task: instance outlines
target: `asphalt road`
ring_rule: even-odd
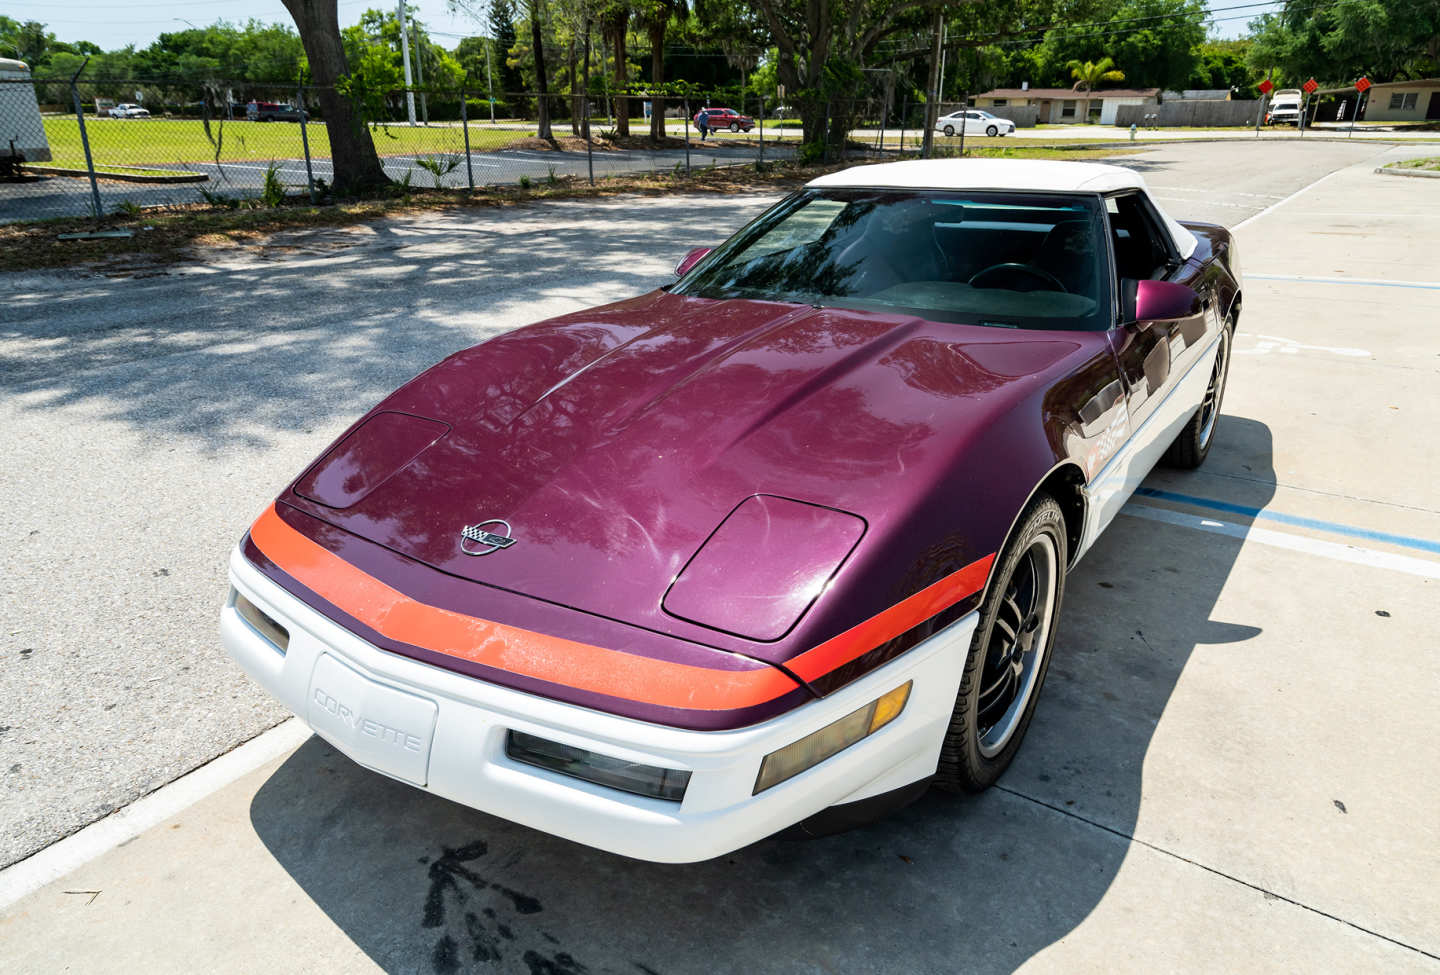
[[[654,869],[594,853],[424,797],[355,769],[315,741],[198,807],[185,833],[144,836],[71,885],[148,878],[99,915],[35,906],[6,916],[12,970],[38,970],[47,922],[87,931],[73,946],[120,968],[167,938],[144,914],[220,932],[204,948],[241,969],[283,964],[291,933],[330,956],[392,970],[429,970],[448,940],[470,951],[504,927],[511,960],[585,961],[594,970],[752,970],[947,970],[960,953],[992,971],[1051,956],[1051,968],[1184,967],[1177,945],[1223,969],[1270,957],[1274,967],[1413,968],[1440,957],[1435,708],[1436,578],[1394,568],[1440,541],[1440,469],[1421,431],[1433,428],[1439,345],[1419,324],[1440,317],[1433,264],[1440,186],[1369,173],[1394,151],[1372,145],[1292,144],[1166,146],[1132,160],[1173,215],[1239,225],[1327,175],[1345,169],[1239,233],[1248,297],[1220,439],[1203,474],[1155,474],[1144,510],[1119,520],[1071,581],[1058,653],[1028,745],[1001,788],[974,802],[929,798],[889,824],[814,845],[767,843],[701,868]],[[135,277],[0,276],[0,430],[0,540],[7,554],[0,590],[0,863],[15,861],[229,749],[286,716],[220,655],[215,634],[227,551],[267,500],[354,416],[433,360],[513,326],[654,287],[689,245],[711,243],[769,202],[762,196],[580,201],[416,217],[303,236]],[[447,862],[543,900],[543,915],[492,900],[484,883],[436,926],[409,908],[437,880],[430,862]],[[287,936],[256,940],[247,905],[282,890]],[[484,916],[479,937],[463,913],[489,903]]]
[[[592,169],[597,177],[653,171],[668,172],[686,163],[685,149],[628,150],[596,151],[588,161],[585,152],[541,150],[509,150],[471,153],[471,175],[466,172],[463,148],[449,155],[460,163],[439,179],[441,187],[466,187],[472,174],[475,185],[516,184],[524,177],[538,184],[554,176],[587,177]],[[304,192],[308,184],[304,158],[297,158],[225,163],[192,163],[154,168],[172,168],[207,175],[204,182],[160,184],[99,180],[97,184],[105,212],[113,212],[126,202],[143,207],[201,202],[201,189],[226,196],[253,197],[259,194],[269,163],[276,163],[280,178],[292,193]],[[87,178],[53,176],[26,183],[0,183],[0,223],[63,216],[87,216],[91,208],[91,187]],[[745,165],[760,159],[759,145],[717,145],[712,143],[691,150],[690,165],[695,168]],[[416,187],[434,187],[435,177],[417,163],[417,155],[389,155],[381,158],[387,174],[398,182],[409,176]],[[313,177],[331,182],[332,170],[328,159],[312,160]],[[793,155],[793,147],[765,145],[767,160]]]

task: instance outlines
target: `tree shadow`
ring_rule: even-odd
[[[150,269],[141,277],[90,277],[81,284],[38,275],[0,281],[8,313],[0,330],[0,385],[22,411],[54,411],[76,406],[148,434],[207,450],[271,444],[275,434],[349,421],[416,373],[453,352],[530,321],[636,295],[673,279],[667,272],[692,241],[714,241],[713,222],[684,200],[647,200],[638,214],[633,201],[548,204],[502,211],[450,211],[322,231],[286,234],[248,254],[216,255],[211,266]],[[750,208],[758,210],[762,201],[738,201],[726,220]]]
[[[886,821],[811,842],[773,838],[700,865],[655,865],[612,856],[467,809],[360,769],[316,737],[300,748],[264,783],[251,804],[251,823],[270,852],[336,925],[386,971],[455,971],[484,967],[503,971],[581,973],[888,971],[898,972],[1009,971],[1074,930],[1104,898],[1128,852],[1141,806],[1143,766],[1155,728],[1193,651],[1217,644],[1224,653],[1260,632],[1254,621],[1213,619],[1212,612],[1244,541],[1122,514],[1069,580],[1062,626],[1044,694],[1021,755],[996,789],[969,799],[934,792]],[[1209,465],[1222,471],[1245,468],[1249,503],[1263,504],[1274,490],[1269,429],[1257,421],[1224,416]],[[1172,486],[1187,475],[1159,473]]]

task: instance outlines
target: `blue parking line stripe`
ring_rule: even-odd
[[[1177,502],[1284,524],[1386,543],[1440,555],[1440,543],[1415,537],[1370,530],[1334,522],[1268,511],[1260,508],[1181,494],[1142,486],[1134,493],[1147,497]]]
[[[1353,279],[1296,275],[1277,275],[1246,272],[1243,276],[1247,279],[1309,283],[1351,285],[1430,290],[1440,290],[1440,283],[1424,282],[1388,281],[1373,279]]]

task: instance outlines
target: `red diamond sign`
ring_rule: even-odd
[[[1310,79],[1303,83],[1301,87],[1307,94],[1314,93],[1318,88],[1318,84],[1312,76]]]
[[[1370,88],[1372,84],[1367,77],[1362,76],[1355,84],[1354,87],[1358,92],[1363,93]]]
[[[1259,89],[1262,93],[1267,95],[1274,89],[1274,85],[1269,79],[1265,79],[1258,85]]]

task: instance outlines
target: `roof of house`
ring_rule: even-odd
[[[1440,78],[1429,78],[1427,79],[1420,79],[1382,83],[1374,83],[1373,87],[1377,89],[1382,88],[1440,88]]]
[[[1005,88],[996,89],[973,96],[979,98],[1022,98],[1067,99],[1086,97],[1100,99],[1112,97],[1153,97],[1159,94],[1160,88],[1130,89],[1098,89],[1088,93],[1083,93],[1067,88],[1032,88],[1026,89]]]
[[[981,159],[928,159],[857,166],[813,179],[807,186],[818,188],[870,188],[1082,192],[1102,193],[1134,188],[1148,191],[1142,176],[1132,169],[1115,165],[1045,160]],[[1176,245],[1185,258],[1193,252],[1197,242],[1193,234],[1167,215],[1152,196],[1150,201],[1161,213]]]

